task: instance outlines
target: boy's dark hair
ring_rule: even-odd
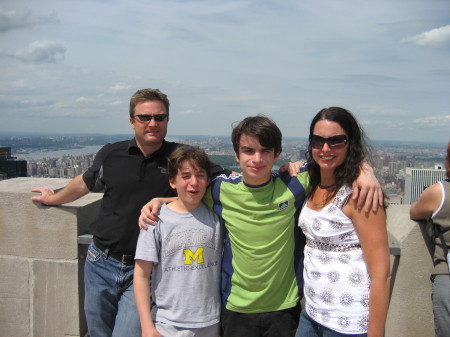
[[[162,102],[168,115],[169,115],[169,101],[166,95],[158,89],[153,89],[149,88],[147,89],[143,89],[136,91],[133,95],[130,100],[129,107],[129,111],[130,117],[134,117],[135,112],[135,108],[137,104],[149,101],[158,101]]]
[[[280,130],[273,120],[263,115],[258,115],[253,117],[247,117],[236,125],[233,129],[231,138],[232,140],[234,150],[237,156],[239,152],[240,139],[242,135],[252,136],[258,138],[259,142],[263,147],[274,150],[274,155],[279,155],[282,150],[282,134]]]
[[[174,179],[178,173],[178,171],[184,161],[188,161],[192,165],[197,168],[205,170],[209,179],[211,176],[211,169],[213,165],[211,161],[208,156],[204,150],[198,147],[187,145],[182,145],[177,147],[168,158],[167,173],[167,177],[170,179]]]

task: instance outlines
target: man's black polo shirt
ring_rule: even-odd
[[[160,149],[145,158],[137,146],[135,139],[110,144],[106,144],[97,154],[93,164],[83,175],[83,179],[90,191],[104,191],[101,209],[97,218],[91,225],[91,233],[94,237],[94,242],[115,252],[134,255],[139,231],[138,220],[142,206],[153,198],[165,196],[169,197],[177,195],[169,184],[166,176],[167,158],[179,144],[165,141]]]
[[[91,225],[90,230],[94,237],[94,243],[102,247],[108,247],[111,252],[134,255],[139,233],[138,220],[142,206],[155,197],[169,197],[176,196],[175,190],[170,187],[166,174],[167,162],[167,157],[181,144],[173,142],[164,141],[162,147],[147,157],[143,156],[134,139],[105,145],[97,154],[92,165],[83,175],[83,179],[90,191],[95,192],[104,191],[100,212],[98,216]],[[223,173],[230,174],[232,171],[225,170],[216,165],[212,171],[213,176]]]

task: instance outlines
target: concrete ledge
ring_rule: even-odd
[[[431,283],[429,279],[433,267],[427,246],[418,223],[409,219],[409,205],[397,205],[388,207],[387,211],[388,223],[388,230],[390,235],[401,248],[401,253],[399,260],[398,268],[395,275],[395,281],[391,297],[390,305],[386,327],[386,337],[429,337],[434,336],[434,325],[431,298]]]
[[[0,295],[0,337],[41,337],[84,336],[87,330],[82,309],[83,292],[82,274],[86,245],[79,245],[78,236],[89,232],[89,225],[98,213],[102,194],[92,193],[68,205],[48,207],[31,201],[32,189],[42,186],[58,189],[68,185],[69,179],[33,178],[18,178],[0,181],[0,267],[2,271],[0,275]]]
[[[55,189],[64,187],[70,180],[66,179],[58,179],[42,178],[38,179],[16,178],[0,182],[0,190],[2,194],[0,202],[0,244],[0,255],[8,255],[34,258],[67,259],[75,260],[78,256],[77,247],[77,238],[80,232],[87,233],[89,221],[87,219],[94,213],[98,211],[102,194],[90,194],[72,203],[62,206],[45,206],[31,201],[32,189],[41,186],[45,186]]]
[[[34,297],[33,310],[33,320],[34,324],[33,331],[33,336],[59,337],[62,336],[76,336],[80,334],[79,327],[78,279],[78,265],[76,262],[70,263],[66,263],[42,261],[35,261],[33,264],[33,273],[35,276],[33,288]]]
[[[10,258],[4,258],[0,257],[0,270],[2,270],[2,275],[0,278],[0,336],[11,337],[22,337],[30,335],[31,300],[30,293],[30,262],[24,259]]]

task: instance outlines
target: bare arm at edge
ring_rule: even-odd
[[[442,190],[440,185],[441,184],[437,183],[430,186],[424,190],[417,201],[413,203],[410,207],[410,218],[413,220],[422,220],[430,218],[433,214],[439,207],[442,200]]]
[[[30,199],[35,202],[39,202],[46,205],[59,205],[67,203],[76,200],[89,193],[89,190],[82,177],[82,175],[79,175],[70,181],[68,185],[61,190],[56,193],[51,189],[47,187],[41,187],[33,189],[32,192],[42,193],[40,195],[34,196]]]

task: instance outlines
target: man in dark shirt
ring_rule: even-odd
[[[97,153],[93,165],[83,174],[76,177],[63,189],[56,194],[51,188],[42,187],[31,190],[42,194],[38,196],[33,196],[31,200],[48,205],[59,205],[73,201],[91,192],[104,191],[100,213],[91,226],[93,240],[88,251],[85,267],[85,312],[90,336],[141,337],[141,331],[139,317],[135,303],[133,288],[134,255],[139,231],[137,224],[141,208],[147,201],[159,196],[175,197],[175,192],[170,186],[166,176],[167,158],[179,144],[165,141],[169,116],[169,101],[166,95],[156,89],[144,89],[136,92],[130,99],[130,123],[135,132],[134,139],[106,145]],[[214,167],[213,173],[217,174],[225,172],[219,167]]]

